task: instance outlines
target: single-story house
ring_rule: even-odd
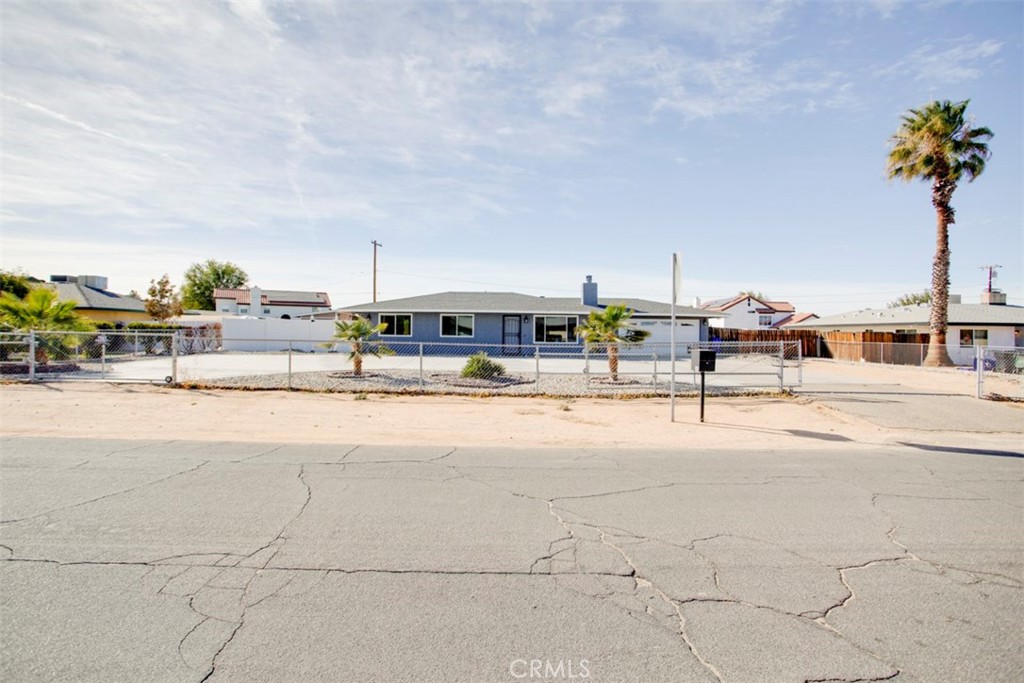
[[[715,315],[708,320],[711,327],[752,330],[778,328],[797,313],[793,303],[782,301],[767,301],[748,294],[740,294],[729,299],[705,302],[701,308]]]
[[[357,315],[368,318],[373,324],[385,323],[388,328],[379,336],[394,348],[403,342],[463,345],[471,353],[476,348],[490,353],[529,354],[536,347],[582,350],[583,342],[575,336],[575,329],[592,312],[599,312],[612,304],[625,305],[634,312],[632,321],[635,326],[650,333],[645,345],[665,344],[664,353],[668,354],[672,328],[670,304],[640,299],[598,298],[598,284],[588,275],[580,298],[535,296],[509,292],[446,292],[351,306],[338,310],[339,315]],[[708,312],[690,306],[676,306],[676,342],[681,345],[708,340]]]
[[[324,312],[330,312],[331,303],[327,292],[294,291],[286,290],[261,290],[258,286],[249,288],[216,288],[213,295],[216,311],[221,314],[232,315],[289,319]]]
[[[974,346],[1009,347],[1024,347],[1024,307],[1004,304],[963,304],[958,302],[949,304],[947,314],[947,346],[951,359],[958,364],[971,364]],[[821,318],[787,326],[787,329],[813,329],[821,332],[834,331],[863,332],[929,333],[931,305],[919,304],[914,306],[879,309],[865,309]],[[952,302],[958,299],[951,297]]]
[[[56,292],[59,300],[76,302],[75,312],[95,322],[127,322],[152,321],[152,317],[146,312],[145,303],[140,299],[108,291],[108,277],[89,275],[50,275],[50,282],[40,285],[48,287]]]

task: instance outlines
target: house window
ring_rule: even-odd
[[[758,325],[762,327],[770,327],[772,324],[772,315],[758,315]]]
[[[988,346],[988,329],[961,329],[960,334],[960,347],[983,346]]]
[[[240,307],[239,309],[239,313],[242,314],[248,313],[248,308],[246,307]]]
[[[382,314],[379,315],[379,322],[387,325],[382,336],[412,336],[412,316],[409,314]]]
[[[535,342],[556,343],[565,343],[574,342],[576,338],[575,330],[578,325],[578,316],[535,316]]]
[[[474,336],[474,316],[470,314],[455,315],[449,314],[440,315],[440,336],[445,337],[470,337]]]
[[[263,313],[264,314],[270,314],[271,310],[269,307],[265,307],[262,309]]]

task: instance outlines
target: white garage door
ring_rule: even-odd
[[[670,345],[672,326],[670,320],[642,320],[638,319],[633,322],[638,329],[651,333],[645,341],[646,344],[659,344]],[[681,344],[699,341],[699,321],[690,319],[676,319],[676,343]]]

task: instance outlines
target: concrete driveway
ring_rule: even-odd
[[[1016,450],[924,447],[857,447],[845,442],[800,450],[635,450],[427,447],[30,438],[5,438],[2,443],[2,519],[0,526],[0,679],[14,681],[506,681],[529,680],[654,681],[1009,681],[1022,679],[1024,461]]]

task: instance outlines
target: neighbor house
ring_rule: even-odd
[[[55,291],[60,301],[72,301],[76,304],[75,312],[95,322],[104,322],[123,323],[145,321],[152,321],[152,317],[146,312],[145,304],[141,299],[108,291],[108,277],[90,275],[50,275],[50,282],[43,285]]]
[[[331,311],[331,304],[328,294],[324,292],[277,290],[262,290],[258,287],[247,288],[215,289],[213,296],[216,310],[219,314],[258,317],[264,317],[288,319]]]
[[[992,303],[962,304],[959,296],[951,295],[948,310],[947,348],[952,360],[959,364],[971,364],[974,346],[1011,347],[1024,347],[1024,307],[1005,304],[1005,298],[982,298]],[[822,332],[834,331],[863,332],[929,333],[931,306],[925,303],[912,306],[878,309],[865,309],[821,318],[787,326],[787,329],[812,329]]]
[[[498,345],[502,353],[513,354],[531,353],[534,347],[559,348],[582,348],[582,341],[575,336],[575,329],[592,312],[601,312],[610,304],[623,304],[634,312],[632,320],[636,327],[649,333],[646,344],[668,344],[671,337],[671,308],[669,304],[634,298],[599,298],[597,283],[588,275],[579,298],[535,296],[508,292],[445,292],[346,307],[337,312],[342,315],[357,315],[368,318],[374,324],[385,323],[387,327],[380,337],[390,342],[444,343],[474,346],[492,353]],[[707,319],[712,314],[693,307],[676,306],[676,342],[682,344],[707,340]]]
[[[792,303],[781,301],[769,301],[747,294],[740,294],[729,299],[705,302],[700,307],[711,315],[709,322],[711,327],[751,330],[768,329],[781,326],[796,315],[796,310]]]
[[[813,313],[794,313],[771,325],[775,329],[787,328],[801,323],[819,318],[819,316]]]

